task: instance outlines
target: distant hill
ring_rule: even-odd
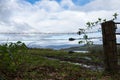
[[[103,46],[102,45],[94,44],[95,45],[88,46],[86,45],[73,47],[61,49],[61,50],[68,51],[74,51],[72,50],[77,51],[86,51],[93,50],[93,49],[97,51],[98,50],[102,50],[103,48]]]
[[[68,48],[77,46],[79,45],[72,45],[66,44],[68,45],[50,45],[45,47],[47,48],[58,49],[56,50],[61,49]]]
[[[31,48],[46,48],[55,49],[56,50],[69,48],[74,47],[78,47],[80,45],[78,44],[70,44],[58,45],[51,45],[43,46],[35,44],[30,45],[27,47]]]

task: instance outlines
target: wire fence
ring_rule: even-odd
[[[45,32],[0,32],[0,34],[77,34],[77,32],[67,32],[63,33],[65,32],[62,33],[58,32],[60,33],[56,33],[48,32],[49,33]],[[92,31],[90,32],[84,32],[87,33],[97,33],[101,31]]]
[[[20,39],[23,41],[49,41],[53,40],[56,41],[57,40],[64,41],[68,40],[69,42],[69,39],[38,39],[34,40],[30,39],[31,40]],[[88,38],[88,40],[98,39],[102,39],[102,37],[92,37]],[[5,39],[7,40],[3,39],[0,39],[0,41],[18,41],[15,39],[16,40],[12,39]],[[84,38],[73,38],[76,40],[84,40]]]
[[[13,35],[17,35],[17,37],[19,37],[19,38],[23,36],[19,36],[19,35],[35,35],[39,37],[39,39],[29,39],[30,38],[26,39],[27,37],[25,39],[20,39],[21,41],[49,41],[50,40],[51,41],[52,40],[56,41],[56,40],[66,41],[66,40],[69,41],[69,38],[64,38],[64,39],[63,38],[42,38],[42,37],[39,37],[40,35],[78,35],[78,33],[77,32],[64,32],[64,33],[60,33],[59,31],[58,33],[52,33],[52,32],[0,32],[0,35],[6,35],[7,36],[11,35],[11,37],[6,39],[4,38],[4,39],[0,39],[0,41],[17,41],[18,39],[14,39],[15,38],[15,36],[14,37],[12,37]],[[97,31],[89,31],[89,32],[85,32],[86,34],[99,33],[100,31],[97,30]],[[90,40],[90,39],[102,39],[102,37],[90,37],[88,38]],[[84,40],[84,38],[75,38],[75,40]],[[81,34],[83,34],[82,32]],[[23,37],[24,37],[24,36]],[[12,38],[11,38],[12,37]]]
[[[66,41],[67,40],[68,42],[69,38],[67,38],[67,37],[63,39],[63,38],[60,37],[58,38],[53,37],[55,38],[42,38],[41,35],[49,35],[47,36],[51,35],[55,36],[54,35],[56,36],[63,35],[78,35],[78,32],[0,32],[0,36],[1,38],[1,35],[6,36],[11,36],[10,38],[5,38],[7,39],[3,38],[5,39],[0,38],[0,42],[1,41],[8,41],[6,40],[11,41],[17,41],[18,39],[19,38],[15,39],[13,38],[16,37],[16,36],[22,39],[19,40],[26,41],[50,41],[48,40],[53,41],[51,40],[55,41],[53,40],[57,41],[56,40]],[[90,30],[85,31],[86,34],[96,34],[97,33],[102,34],[101,28],[98,29],[93,31],[88,31]],[[89,40],[98,39],[101,41],[102,41],[102,37],[98,36],[100,37],[96,36],[98,37],[90,37],[88,38]],[[32,39],[31,39],[29,38],[31,35],[31,38],[34,36],[36,37],[36,36],[40,38]],[[75,38],[75,40],[84,40],[84,38]],[[120,33],[116,33],[116,35],[120,35]],[[116,22],[118,23],[114,23],[117,25],[118,24],[120,24],[120,23]],[[20,37],[27,37],[25,39]],[[85,33],[81,33],[81,35],[83,34]],[[28,35],[29,37],[25,36]],[[14,37],[12,37],[13,36],[14,34]]]

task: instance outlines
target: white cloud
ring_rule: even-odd
[[[89,3],[81,7],[80,8],[79,6],[80,10],[87,11],[93,11],[106,10],[106,11],[111,10],[119,10],[120,5],[120,1],[118,0],[94,0]]]
[[[40,9],[45,9],[46,11],[53,12],[60,11],[62,9],[58,3],[54,0],[51,1],[47,0],[41,0],[43,1],[39,1],[34,4],[34,6],[38,7]]]
[[[60,4],[62,8],[68,9],[72,9],[75,8],[75,4],[71,1],[73,0],[62,0]]]
[[[85,23],[88,21],[96,21],[98,17],[100,17],[109,19],[113,18],[110,16],[116,12],[120,13],[119,9],[120,5],[120,1],[118,0],[94,0],[87,4],[82,6],[75,5],[72,1],[73,0],[63,0],[59,3],[54,0],[50,1],[51,0],[45,0],[39,1],[34,4],[30,4],[30,3],[23,0],[0,0],[0,28],[3,30],[0,30],[0,32],[77,32],[79,28],[85,28]],[[35,39],[44,38],[48,37],[48,35],[44,36],[43,35],[41,36],[36,36],[34,37]],[[27,39],[30,35],[28,36],[23,36],[24,38],[22,39]],[[16,36],[16,39],[18,39],[21,37],[17,38],[19,36]],[[120,18],[117,19],[120,20]],[[33,38],[33,34],[32,37]]]

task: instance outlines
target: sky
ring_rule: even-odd
[[[120,9],[119,11],[120,5],[120,1],[118,0],[0,0],[0,32],[11,32],[30,33],[35,32],[54,33],[62,33],[77,32],[79,28],[86,28],[86,22],[91,21],[96,21],[99,17],[101,18],[105,18],[108,20],[110,20],[111,19],[113,14],[117,12],[119,14],[120,14]],[[77,44],[77,41],[72,42],[66,41],[45,41],[40,39],[57,38],[68,39],[69,37],[73,37],[78,38],[81,36],[75,34],[69,35],[64,34],[60,35],[55,35],[49,34],[51,35],[45,34],[47,35],[41,34],[43,35],[27,34],[22,35],[14,34],[16,35],[4,34],[0,34],[0,39],[8,41],[13,40],[42,40],[38,42],[34,42],[34,43],[41,45],[45,45],[58,44],[56,45],[63,44]],[[97,36],[99,34],[90,34],[90,35],[94,36],[93,35]],[[116,20],[120,21],[120,17],[118,15],[118,19]],[[93,28],[93,30],[96,30],[98,28]],[[95,42],[99,42],[99,40],[95,40]],[[33,42],[29,42],[29,43],[33,43]]]

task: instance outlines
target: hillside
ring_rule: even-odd
[[[88,45],[78,46],[80,47],[76,46],[78,47],[73,47],[61,49],[61,50],[68,51],[89,51],[93,50],[98,51],[103,50],[103,46],[102,45],[98,45],[94,44],[96,45],[86,46]]]

